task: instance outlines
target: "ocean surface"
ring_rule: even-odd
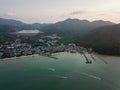
[[[64,52],[66,53],[58,53],[53,55],[59,59],[57,59],[41,56],[29,56],[27,57],[4,61],[0,61],[0,90],[120,90],[120,57],[118,57],[94,55],[94,61],[88,54],[89,59],[92,60],[92,64],[86,64],[86,61],[83,55],[78,54],[74,54],[68,53]]]

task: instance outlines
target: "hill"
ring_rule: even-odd
[[[104,26],[109,25],[114,25],[114,23],[108,21],[104,21],[100,20],[91,22],[87,20],[72,19],[66,19],[66,20],[59,22],[58,22],[54,24],[49,25],[43,28],[42,29],[43,32],[48,35],[49,34],[56,34],[60,36],[66,38],[64,39],[70,38],[68,39],[73,38],[76,36],[82,35],[87,32],[93,29]]]
[[[31,30],[36,29],[40,30],[42,28],[48,25],[48,24],[32,23],[34,24],[27,24],[17,20],[9,19],[0,18],[0,32],[7,32],[5,33],[10,32],[12,32],[21,30],[25,29],[26,30]]]
[[[118,25],[106,26],[95,29],[88,33],[83,37],[76,40],[79,41],[80,45],[82,45],[88,47],[92,47],[94,51],[95,51],[102,54],[113,55],[120,55],[120,24],[116,24]]]

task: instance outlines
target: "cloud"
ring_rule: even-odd
[[[69,14],[71,15],[75,15],[84,14],[88,11],[82,10],[78,10],[80,11],[75,11],[71,13]]]
[[[17,16],[17,14],[12,12],[8,12],[3,14],[6,16]]]
[[[0,16],[7,18],[23,18],[32,19],[33,17],[32,16],[28,16],[18,15],[17,13],[11,12],[7,12],[3,13],[0,13]]]

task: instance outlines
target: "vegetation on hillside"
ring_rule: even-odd
[[[103,27],[93,30],[85,35],[85,36],[77,38],[76,42],[79,42],[80,45],[90,48],[90,47],[93,48],[94,51],[100,53],[100,54],[115,55],[120,55],[120,25],[118,24],[119,25],[107,26]]]

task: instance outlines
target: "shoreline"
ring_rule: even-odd
[[[0,59],[0,62],[9,61],[18,59],[30,57],[41,56],[47,57],[55,59],[59,59],[56,57],[55,56],[55,55],[60,53],[62,52],[56,52],[58,53],[53,53],[49,55],[45,54],[36,54],[24,56],[16,57],[6,58]],[[95,56],[98,56],[104,58],[104,59],[109,57],[110,59],[110,57],[113,58],[120,58],[120,56],[116,56],[106,55],[99,54],[94,52],[95,53],[91,53]],[[106,61],[106,60],[105,59],[105,61]]]
[[[49,56],[45,54],[36,54],[24,56],[17,57],[13,57],[0,59],[0,62],[12,60],[24,58],[30,57],[41,56],[52,58],[56,59],[58,58],[53,56],[56,56],[54,55],[59,53],[57,53],[53,53]]]
[[[0,59],[0,62],[5,61],[18,59],[29,57],[32,57],[40,55],[38,54],[32,54],[34,55],[30,55],[17,57],[6,58]]]

